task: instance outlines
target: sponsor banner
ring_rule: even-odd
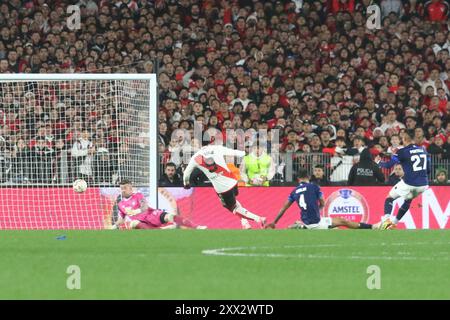
[[[118,188],[90,188],[83,194],[76,193],[70,188],[1,188],[0,193],[0,229],[102,229],[111,225],[111,218],[118,213],[114,203],[120,192]],[[219,199],[212,187],[187,189],[179,188],[159,188],[159,208],[172,212],[181,214],[196,223],[214,229],[241,229],[240,218],[223,208]],[[384,200],[391,187],[322,187],[326,202],[322,215],[331,217],[338,216],[359,222],[377,223],[383,214]],[[436,186],[429,189],[423,194],[413,201],[411,208],[399,224],[399,228],[416,229],[450,229],[449,217],[450,213],[450,188],[445,186],[441,187]],[[267,217],[269,222],[273,220],[293,189],[292,187],[241,187],[237,198],[244,207],[252,212]],[[300,219],[298,205],[293,204],[276,227],[284,228]],[[403,201],[399,199],[393,204],[395,213]],[[140,188],[136,190],[148,197],[148,188]],[[258,224],[251,222],[253,227],[258,228]]]
[[[160,207],[173,210],[173,204],[175,200],[177,204],[176,210],[198,224],[204,225],[214,229],[241,229],[240,219],[224,208],[213,188],[204,187],[187,190],[180,188],[159,188],[159,199]],[[325,207],[322,212],[322,216],[341,217],[358,222],[375,223],[381,220],[384,210],[384,200],[392,187],[321,187],[325,200]],[[445,186],[433,186],[413,201],[410,209],[404,217],[398,227],[409,229],[450,229],[449,217],[450,213],[450,188]],[[241,187],[237,198],[244,208],[259,215],[267,217],[269,222],[273,220],[287,199],[293,187]],[[300,211],[297,204],[293,204],[277,225],[278,228],[284,228],[300,219]],[[394,203],[394,212],[397,212],[404,200],[398,198]],[[251,223],[257,229],[257,224]]]

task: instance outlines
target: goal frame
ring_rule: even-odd
[[[150,203],[154,208],[158,208],[158,180],[159,172],[158,149],[158,90],[157,75],[152,73],[130,74],[125,73],[103,74],[62,73],[44,74],[4,73],[0,75],[0,82],[11,81],[17,82],[21,81],[25,82],[30,81],[66,81],[89,80],[145,80],[149,81],[149,120],[149,148],[150,146],[149,165],[150,174],[149,189]]]

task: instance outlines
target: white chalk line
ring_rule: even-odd
[[[213,256],[249,257],[278,258],[291,258],[314,259],[339,259],[362,260],[400,260],[445,261],[450,260],[450,251],[441,251],[435,252],[429,256],[423,256],[419,257],[410,255],[414,253],[407,251],[401,251],[394,253],[398,255],[371,256],[348,254],[349,255],[310,254],[300,253],[296,254],[286,253],[286,254],[274,252],[264,253],[255,253],[239,252],[242,251],[252,251],[264,249],[278,249],[301,248],[311,248],[356,247],[355,245],[343,244],[314,244],[312,245],[289,245],[277,247],[271,246],[260,246],[262,247],[251,246],[210,249],[203,250],[201,254]],[[444,245],[450,246],[450,242],[412,242],[408,243],[388,243],[370,244],[364,247],[376,247],[380,246],[384,247],[389,246],[403,246],[407,245],[414,246],[429,245],[433,246]],[[393,254],[389,252],[383,251],[382,253]]]

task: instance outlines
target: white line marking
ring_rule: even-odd
[[[250,257],[279,258],[293,258],[316,259],[341,259],[364,260],[416,260],[431,261],[442,260],[446,261],[450,260],[450,251],[439,251],[427,256],[418,257],[410,255],[414,252],[404,251],[397,252],[398,256],[388,256],[389,252],[383,251],[387,255],[381,256],[372,256],[356,255],[349,253],[345,255],[310,254],[305,253],[291,254],[276,253],[277,249],[296,248],[306,248],[347,247],[355,247],[355,245],[347,244],[315,244],[313,245],[289,245],[277,247],[269,246],[265,246],[257,247],[253,246],[243,247],[235,247],[212,249],[203,250],[202,254],[206,255],[217,256]],[[450,242],[434,242],[430,243],[424,242],[412,242],[410,243],[386,243],[370,244],[366,246],[376,247],[381,246],[403,246],[408,245],[412,246],[431,245],[450,245]],[[252,251],[259,250],[262,249],[274,249],[275,252],[263,253],[253,253],[239,252],[242,251]]]

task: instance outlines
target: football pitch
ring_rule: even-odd
[[[450,232],[443,230],[390,231],[352,230],[310,231],[304,230],[167,230],[135,231],[0,231],[0,299],[230,299],[450,299]],[[74,284],[72,276],[76,276],[81,289],[68,289],[68,282]]]

